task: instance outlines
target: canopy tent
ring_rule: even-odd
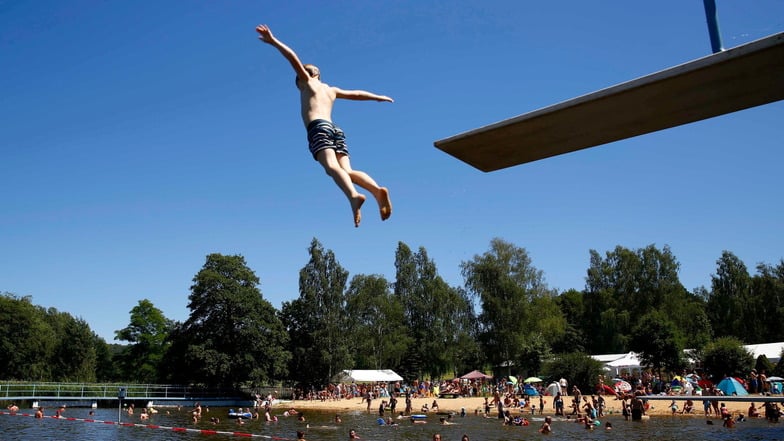
[[[744,395],[748,395],[748,393],[744,387],[734,378],[728,376],[718,383],[717,388],[721,390],[725,395],[736,395],[740,396]]]
[[[763,355],[773,364],[778,363],[782,352],[784,352],[784,342],[776,342],[774,343],[756,344],[744,345],[744,348],[750,352],[755,359],[756,359]]]
[[[637,356],[633,352],[629,352],[620,358],[607,363],[606,362],[607,366],[615,368],[628,367],[640,367],[640,361]]]
[[[460,379],[470,380],[481,379],[489,379],[494,378],[490,375],[488,375],[481,372],[477,370],[474,370],[460,377]]]
[[[389,382],[402,381],[403,378],[390,369],[384,369],[380,370],[344,370],[336,376],[336,380],[341,382],[348,381],[361,383],[372,382]]]
[[[630,352],[615,360],[605,363],[605,365],[615,371],[616,374],[619,374],[624,368],[630,371],[635,370],[641,370],[641,363],[639,359],[634,352]]]
[[[602,363],[605,364],[623,357],[627,354],[625,353],[617,353],[613,354],[609,354],[591,355],[591,359],[592,358]]]

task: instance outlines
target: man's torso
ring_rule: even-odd
[[[312,78],[300,88],[301,96],[301,113],[305,127],[314,120],[321,119],[332,122],[331,113],[336,97],[336,93],[333,88],[326,84],[315,78]]]

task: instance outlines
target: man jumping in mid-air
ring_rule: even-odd
[[[366,173],[352,169],[343,131],[332,122],[331,113],[335,100],[339,98],[354,100],[371,100],[393,102],[392,98],[362,90],[344,90],[321,82],[319,69],[311,64],[303,65],[293,50],[274,37],[269,27],[265,25],[259,25],[256,29],[261,40],[277,48],[285,58],[289,61],[296,73],[296,83],[301,95],[301,109],[303,121],[306,126],[310,152],[349,199],[353,215],[355,226],[359,226],[361,219],[360,209],[365,200],[365,196],[357,191],[353,184],[356,184],[372,193],[378,203],[382,220],[388,219],[392,211],[388,188],[381,187]]]

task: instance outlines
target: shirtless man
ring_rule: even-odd
[[[380,186],[366,173],[351,168],[344,132],[332,122],[331,114],[335,99],[369,100],[393,102],[392,98],[362,90],[344,90],[322,82],[319,69],[311,64],[302,64],[295,52],[275,37],[267,25],[259,25],[256,29],[260,39],[278,49],[289,62],[296,73],[296,84],[301,94],[301,108],[302,118],[307,130],[310,151],[314,158],[320,163],[327,173],[344,193],[350,202],[355,226],[359,226],[361,219],[360,209],[365,200],[365,196],[357,191],[354,183],[373,194],[378,203],[382,220],[388,219],[392,211],[388,189]]]
[[[544,422],[539,430],[540,433],[545,434],[550,434],[552,431],[551,425],[552,423],[552,419],[550,416],[546,416]]]

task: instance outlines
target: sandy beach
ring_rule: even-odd
[[[286,409],[293,408],[304,413],[308,410],[333,411],[337,414],[351,412],[368,412],[366,402],[359,398],[328,401],[315,401],[301,400],[281,402],[276,405],[276,409]],[[437,399],[439,413],[451,412],[458,413],[464,408],[468,415],[483,415],[484,403],[484,397],[461,397],[459,398],[447,398]],[[646,413],[650,416],[673,416],[669,401],[650,401],[650,407]],[[621,415],[621,401],[611,396],[605,396],[605,415]],[[690,414],[681,414],[679,410],[676,415],[686,417],[705,417],[702,401],[704,397],[694,396],[694,411]],[[735,415],[741,414],[746,416],[750,402],[726,402],[726,407]],[[424,404],[432,405],[434,398],[413,398],[412,403],[413,413],[419,413]],[[544,396],[544,410],[543,415],[554,415],[553,396]],[[374,399],[371,404],[369,413],[376,415],[382,399]],[[530,415],[531,411],[530,406],[524,409],[512,408],[512,414],[517,415],[521,413]],[[399,412],[405,409],[404,399],[400,398],[395,411]],[[567,397],[564,401],[568,414],[571,397]],[[537,408],[537,415],[539,415],[539,400],[536,396],[533,401]],[[756,406],[762,413],[762,403],[756,402]],[[679,409],[683,408],[684,401],[677,401]],[[497,412],[494,407],[491,411],[491,416],[496,416]],[[722,397],[716,397],[720,403]],[[718,418],[714,414],[711,418]]]

